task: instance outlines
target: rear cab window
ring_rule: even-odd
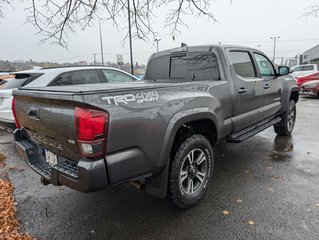
[[[218,59],[215,53],[211,51],[186,51],[182,52],[176,52],[170,53],[160,56],[155,57],[150,59],[147,65],[147,68],[144,79],[147,80],[152,80],[168,82],[202,81],[217,80],[221,80],[221,75],[218,62]]]
[[[189,80],[193,81],[214,80],[220,80],[220,74],[217,57],[213,52],[208,51],[206,52],[188,52],[187,54],[178,56],[172,56],[170,60],[170,77],[172,80],[177,79],[189,81]]]

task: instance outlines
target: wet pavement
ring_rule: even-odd
[[[95,193],[86,194],[77,192],[64,187],[42,186],[38,175],[31,171],[16,153],[10,135],[0,131],[0,152],[8,156],[7,163],[11,168],[10,177],[15,186],[15,197],[17,202],[18,216],[22,224],[23,230],[40,239],[205,239],[319,239],[319,103],[319,99],[302,97],[297,105],[297,122],[292,137],[277,137],[272,127],[240,144],[230,144],[223,141],[215,145],[215,166],[213,178],[206,196],[196,207],[185,211],[178,210],[167,200],[160,200],[142,191],[137,190],[128,185],[119,186]]]

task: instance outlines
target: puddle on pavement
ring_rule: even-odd
[[[288,161],[292,159],[293,151],[294,150],[293,137],[291,136],[284,137],[280,136],[276,136],[273,146],[273,151],[266,157],[274,161]]]

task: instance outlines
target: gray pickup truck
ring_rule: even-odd
[[[60,87],[26,88],[14,91],[13,109],[16,122],[20,128],[14,132],[17,149],[26,160],[30,167],[40,175],[44,184],[64,185],[81,192],[91,192],[126,182],[130,182],[160,198],[170,197],[179,208],[189,208],[202,199],[205,194],[213,172],[213,147],[218,140],[225,139],[232,143],[239,143],[273,125],[276,133],[285,136],[290,135],[294,127],[296,116],[296,103],[299,97],[296,82],[289,74],[289,68],[283,66],[276,69],[263,53],[255,49],[233,46],[206,46],[182,47],[155,53],[149,59],[145,76],[145,81],[119,84],[110,83]]]

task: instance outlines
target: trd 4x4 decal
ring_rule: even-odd
[[[135,94],[126,94],[122,95],[110,96],[103,97],[100,99],[105,100],[106,100],[108,104],[112,104],[119,105],[119,103],[129,104],[127,103],[132,102],[140,103],[156,101],[159,99],[159,95],[157,91],[150,91],[148,92],[142,92]]]

